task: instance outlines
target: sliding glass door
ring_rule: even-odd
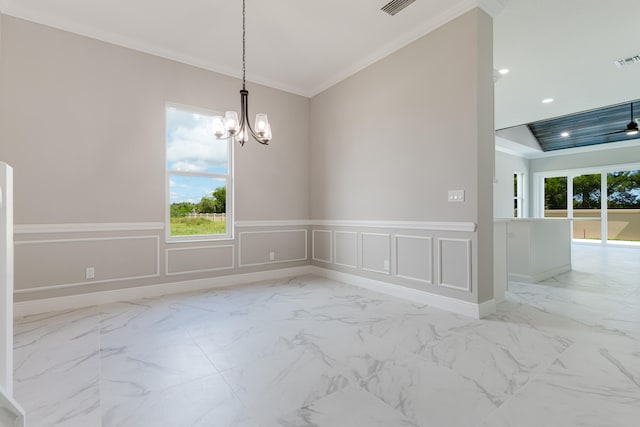
[[[567,176],[563,177],[548,177],[544,179],[544,217],[555,218],[568,218],[567,193]]]
[[[568,218],[573,220],[573,239],[585,241],[614,243],[619,242],[640,244],[640,168],[637,164],[626,167],[576,170],[534,174],[535,179],[534,190],[535,195],[534,206],[535,216],[549,218]]]
[[[614,241],[640,242],[640,170],[629,170],[625,171],[616,171],[607,173],[607,234],[609,240]]]
[[[581,175],[573,177],[573,239],[597,240],[601,242],[602,236],[601,227],[602,223],[601,216],[602,213],[601,208],[602,197],[601,184],[601,173],[596,174],[591,174]]]

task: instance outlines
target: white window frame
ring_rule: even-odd
[[[606,245],[621,245],[617,242],[611,243],[608,238],[608,210],[607,177],[608,173],[629,170],[640,170],[640,163],[632,163],[628,164],[619,164],[585,168],[581,168],[539,172],[534,172],[534,196],[533,200],[534,212],[534,217],[540,218],[544,218],[544,182],[545,178],[561,177],[567,177],[567,218],[573,220],[573,178],[583,175],[596,174],[601,174],[601,242],[587,242],[577,239],[571,239],[585,244]],[[625,242],[625,244],[638,246],[631,242]]]
[[[517,216],[516,218],[522,218],[527,217],[524,215],[525,207],[525,199],[526,201],[525,192],[525,174],[521,172],[514,171],[514,176],[517,181],[517,190],[515,195],[514,193],[514,201],[516,202]]]
[[[213,173],[185,172],[172,171],[168,169],[167,160],[167,155],[168,143],[167,136],[168,132],[167,111],[169,108],[173,108],[198,114],[210,116],[222,115],[221,113],[213,110],[176,103],[170,102],[166,102],[164,110],[165,129],[164,146],[165,192],[165,239],[166,243],[177,243],[211,241],[234,240],[234,176],[233,172],[234,158],[234,146],[232,137],[224,141],[227,145],[228,161],[227,174]],[[171,217],[170,219],[171,199],[170,179],[172,175],[185,176],[197,176],[212,178],[223,179],[227,181],[226,194],[226,206],[225,210],[226,224],[226,234],[210,234],[179,236],[171,236]]]

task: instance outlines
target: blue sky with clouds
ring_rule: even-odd
[[[211,129],[212,122],[210,116],[183,110],[172,107],[167,107],[167,167],[169,171],[211,174],[226,174],[228,170],[228,142],[224,140],[216,140]],[[174,174],[169,174],[170,186],[170,203],[187,202],[197,203],[205,196],[210,197],[214,189],[227,185],[225,180],[214,176],[193,176]]]

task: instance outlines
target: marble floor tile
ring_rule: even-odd
[[[484,320],[475,320],[312,275],[265,281],[240,286],[124,302],[15,319],[15,395],[27,411],[28,427],[179,426],[253,427],[312,426],[525,426],[534,425],[591,426],[595,425],[636,426],[640,399],[640,251],[574,245],[573,270],[540,283],[510,283],[505,302],[498,304],[497,313]]]
[[[419,426],[371,394],[357,386],[352,385],[318,400],[278,420],[278,425],[284,427],[352,427],[356,426],[379,427],[419,427]]]
[[[244,409],[227,384],[218,373],[164,389],[139,393],[131,388],[129,384],[113,382],[106,385],[103,392],[104,403],[101,427],[140,427],[144,426],[163,427],[181,426],[198,427],[218,426],[223,427],[259,427],[245,413]]]
[[[438,341],[423,351],[421,355],[432,362],[451,369],[482,388],[493,403],[498,406],[508,399],[543,369],[547,368],[556,358],[572,344],[571,340],[561,336],[548,335],[528,326],[511,323],[485,321],[481,324],[457,329],[455,334]]]
[[[496,405],[493,401],[493,396],[479,384],[467,378],[455,371],[419,357],[415,357],[385,368],[361,383],[362,387],[383,401],[419,426],[472,426],[496,409]]]
[[[25,409],[28,426],[76,426],[99,425],[100,420],[99,361],[99,317],[97,307],[92,308],[25,317],[16,322],[14,337],[14,397]]]
[[[569,351],[563,354],[543,373],[536,378],[516,396],[501,407],[486,420],[483,426],[538,426],[542,425],[583,426],[637,426],[640,419],[640,346],[635,342],[627,340],[624,344],[620,342],[612,347],[607,348],[593,344],[577,344]]]
[[[308,406],[317,400],[355,383],[355,379],[348,369],[322,352],[303,349],[296,349],[256,361],[246,365],[222,371],[223,376],[240,400],[257,418],[271,422],[300,408]]]

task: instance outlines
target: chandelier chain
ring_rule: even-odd
[[[242,53],[243,73],[243,89],[246,89],[246,32],[246,17],[245,0],[243,0],[242,19],[243,23],[242,48]]]

